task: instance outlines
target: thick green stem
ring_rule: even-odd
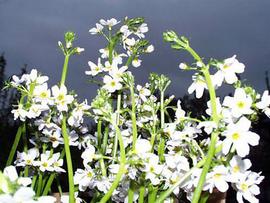
[[[139,202],[137,203],[144,203],[144,200],[145,188],[144,186],[140,186],[139,193]]]
[[[64,147],[66,155],[67,167],[68,172],[69,190],[69,201],[70,203],[74,203],[75,201],[74,195],[75,191],[74,188],[73,171],[72,161],[71,156],[69,144],[69,137],[67,132],[66,121],[66,116],[63,116],[62,123],[62,132],[64,140]]]
[[[120,164],[118,172],[115,177],[114,182],[112,184],[110,189],[109,190],[103,197],[100,201],[100,203],[104,203],[108,201],[110,198],[112,194],[119,184],[123,175],[124,174],[126,169],[125,168],[126,158],[124,145],[123,140],[120,129],[119,128],[117,125],[114,125],[117,135],[118,133],[118,138],[120,149]]]
[[[135,100],[134,89],[134,85],[131,85],[130,88],[131,99],[132,109],[131,115],[132,123],[132,141],[133,141],[132,145],[132,149],[135,150],[136,143],[137,139],[137,132],[136,115],[136,107]]]
[[[135,190],[133,181],[131,181],[130,186],[128,192],[128,203],[132,203],[133,202],[134,194],[134,188]]]
[[[159,189],[152,186],[152,188],[148,190],[150,190],[148,197],[148,203],[156,203],[156,198],[158,190]]]
[[[6,163],[6,166],[12,165],[11,164],[14,158],[14,156],[16,152],[16,150],[18,146],[22,133],[24,126],[24,124],[21,124],[18,129],[16,134],[14,142],[10,151],[10,153],[8,157],[8,159]]]

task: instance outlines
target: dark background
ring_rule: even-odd
[[[26,63],[28,71],[35,67],[44,74],[50,76],[50,84],[55,84],[60,80],[63,57],[57,46],[57,40],[63,40],[63,34],[69,30],[76,32],[78,39],[76,45],[84,47],[85,51],[79,56],[75,56],[71,59],[67,81],[69,88],[75,90],[81,99],[92,99],[96,94],[97,86],[87,83],[88,78],[83,72],[88,69],[88,59],[96,63],[98,56],[98,49],[105,47],[105,41],[99,37],[90,35],[88,31],[101,18],[105,19],[114,17],[121,21],[125,16],[132,17],[144,16],[150,30],[147,37],[155,47],[155,52],[144,57],[142,66],[133,70],[137,83],[145,83],[150,72],[162,73],[172,78],[172,84],[169,90],[169,94],[174,94],[178,97],[183,97],[191,83],[191,73],[183,72],[178,69],[178,63],[183,62],[192,62],[191,57],[185,53],[172,50],[162,39],[162,32],[171,29],[190,38],[192,47],[205,59],[213,58],[224,59],[237,54],[237,58],[246,65],[246,72],[240,76],[249,84],[253,86],[261,93],[267,88],[265,72],[269,70],[270,58],[270,28],[269,24],[270,16],[270,0],[264,0],[136,0],[9,0],[0,0],[0,54],[3,53],[6,61],[5,70],[5,76],[7,77],[13,74],[19,74]],[[254,128],[261,136],[260,146],[254,148],[250,156],[252,160],[254,171],[262,171],[266,177],[261,186],[261,202],[270,202],[269,185],[270,142],[269,118],[262,116]],[[11,146],[16,128],[6,128],[12,124],[4,122],[10,107],[5,107],[5,112],[2,104],[0,115],[0,146]],[[232,90],[228,88],[219,90],[218,95],[224,95]],[[14,93],[10,93],[10,101],[15,98]],[[6,98],[7,93],[1,92],[1,97]],[[4,161],[4,156],[0,156],[0,162]],[[233,196],[229,202],[235,202]],[[193,101],[193,106],[199,106]]]

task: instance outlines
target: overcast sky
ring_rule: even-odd
[[[134,71],[138,83],[146,83],[149,72],[156,72],[168,75],[173,81],[169,92],[179,96],[183,96],[191,82],[191,74],[181,72],[178,68],[178,64],[183,61],[190,61],[190,57],[182,52],[171,50],[168,44],[164,43],[162,39],[162,32],[171,29],[188,37],[191,41],[191,46],[206,58],[213,57],[219,59],[224,59],[236,54],[240,61],[246,65],[246,71],[241,78],[247,79],[248,83],[253,85],[260,91],[265,90],[264,72],[270,68],[270,28],[269,24],[270,16],[270,0],[264,0],[143,0],[32,0],[0,0],[0,53],[4,51],[7,62],[7,75],[17,73],[24,64],[28,64],[28,69],[36,68],[43,73],[51,77],[51,84],[55,83],[60,79],[63,57],[57,47],[57,41],[63,39],[64,31],[71,30],[78,34],[77,44],[87,50],[81,55],[71,58],[67,83],[70,88],[76,90],[81,98],[92,98],[96,92],[96,86],[86,83],[88,77],[83,73],[88,67],[88,60],[96,61],[98,56],[98,49],[104,47],[104,42],[97,37],[91,35],[87,32],[101,18],[109,18],[114,17],[120,20],[126,16],[131,17],[144,16],[150,30],[147,37],[155,46],[155,52],[144,57],[143,65]]]

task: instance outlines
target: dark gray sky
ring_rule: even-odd
[[[87,76],[83,73],[88,67],[88,60],[96,61],[98,56],[98,49],[104,47],[104,43],[97,36],[93,36],[88,33],[89,28],[93,27],[100,18],[109,18],[114,17],[120,20],[126,16],[131,17],[144,16],[150,28],[147,38],[155,45],[155,52],[150,55],[144,57],[143,65],[134,71],[138,83],[146,82],[149,72],[156,72],[168,75],[173,81],[170,92],[178,96],[182,96],[191,82],[190,73],[184,73],[178,69],[178,64],[183,61],[190,62],[190,57],[186,54],[177,52],[170,49],[169,45],[162,41],[162,32],[168,29],[172,29],[188,37],[191,41],[193,48],[206,58],[213,57],[219,59],[224,59],[236,54],[240,61],[246,65],[246,72],[241,76],[260,91],[265,90],[264,71],[269,70],[270,58],[270,0],[264,0],[143,0],[23,0],[0,0],[0,52],[4,52],[7,60],[7,74],[17,73],[23,64],[28,64],[28,69],[36,68],[51,78],[51,84],[56,83],[60,77],[63,57],[57,47],[57,41],[63,39],[63,33],[68,30],[76,32],[79,38],[76,44],[87,49],[82,55],[74,57],[71,60],[67,83],[70,88],[76,90],[81,98],[92,98],[96,91],[96,86],[87,84]]]

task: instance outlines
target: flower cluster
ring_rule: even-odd
[[[80,53],[84,48],[73,47],[75,35],[69,31],[65,36],[65,45],[61,42],[57,43],[65,56],[65,60],[60,84],[49,88],[47,82],[49,77],[40,75],[35,69],[21,77],[13,76],[10,86],[15,88],[21,93],[21,99],[12,111],[14,118],[20,120],[22,124],[18,130],[17,136],[22,135],[25,140],[29,139],[33,147],[29,148],[25,144],[22,152],[17,153],[16,167],[24,167],[23,176],[33,178],[31,191],[26,197],[34,201],[55,201],[46,199],[53,180],[66,171],[63,167],[65,155],[66,157],[70,197],[62,196],[62,202],[78,203],[83,201],[78,197],[83,193],[89,195],[93,202],[136,202],[143,203],[147,200],[151,203],[171,202],[184,194],[188,200],[197,203],[203,197],[205,201],[215,191],[226,192],[230,184],[236,191],[236,200],[242,203],[244,198],[250,202],[258,202],[257,196],[260,192],[258,185],[265,178],[260,174],[251,170],[251,161],[246,157],[250,152],[250,147],[258,145],[260,136],[252,131],[252,123],[262,111],[270,118],[270,95],[266,90],[261,97],[252,87],[242,84],[237,75],[244,72],[245,65],[237,60],[235,56],[221,61],[212,59],[206,64],[202,59],[191,47],[186,37],[180,37],[173,31],[164,32],[164,40],[171,43],[172,48],[189,52],[195,60],[194,64],[180,63],[180,69],[196,71],[192,77],[193,82],[188,89],[189,94],[195,93],[196,98],[209,97],[204,115],[192,118],[193,112],[185,111],[181,104],[181,100],[177,100],[174,95],[167,96],[166,91],[171,82],[169,78],[162,74],[151,73],[148,82],[143,85],[137,84],[129,66],[138,67],[142,64],[142,55],[154,51],[154,47],[144,38],[149,29],[143,18],[125,18],[122,22],[115,19],[101,20],[89,30],[90,34],[103,36],[107,42],[106,47],[99,50],[100,56],[96,62],[88,61],[89,69],[84,74],[91,76],[91,80],[100,85],[97,94],[89,106],[86,100],[80,103],[74,93],[67,90],[65,83],[68,61],[71,55]],[[82,165],[73,172],[70,146],[77,147],[81,152]],[[233,96],[227,96],[223,99],[216,96],[218,89],[223,83],[233,87]],[[11,191],[1,186],[0,198],[14,198],[20,189],[18,185]],[[84,116],[92,117],[96,124],[93,135],[89,134],[89,130],[84,123]],[[11,174],[4,172],[3,180],[9,178],[13,185],[19,184],[20,178],[13,179]],[[61,194],[61,187],[58,182],[58,189]],[[13,161],[10,157],[7,166]]]

